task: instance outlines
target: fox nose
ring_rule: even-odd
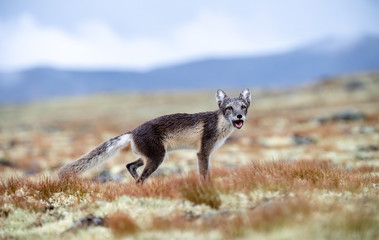
[[[242,116],[243,115],[239,114],[238,113],[237,118],[242,118]]]

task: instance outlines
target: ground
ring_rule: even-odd
[[[212,183],[206,186],[198,182],[196,152],[188,150],[173,152],[144,186],[137,186],[124,166],[135,159],[129,147],[122,151],[118,157],[79,178],[57,179],[56,172],[62,165],[77,158],[103,141],[132,129],[147,120],[165,114],[180,112],[190,113],[217,109],[214,92],[141,93],[101,95],[44,101],[27,104],[0,106],[0,238],[13,239],[116,239],[120,238],[141,239],[322,239],[379,239],[379,115],[379,74],[369,73],[327,79],[295,89],[263,91],[252,88],[252,105],[249,110],[248,120],[242,130],[236,130],[226,143],[212,155],[211,166]],[[231,96],[239,94],[225,90]]]

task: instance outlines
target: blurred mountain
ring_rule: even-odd
[[[368,71],[379,71],[379,37],[373,36],[368,36],[357,40],[351,41],[335,40],[331,39],[312,44],[293,51],[277,54],[262,56],[202,60],[173,66],[160,68],[146,72],[118,71],[95,71],[61,70],[50,68],[36,68],[17,72],[0,74],[0,103],[19,102],[41,99],[59,96],[67,96],[80,95],[103,92],[147,91],[162,90],[195,89],[235,88],[254,87],[262,88],[275,87],[291,87],[317,79],[343,74]]]

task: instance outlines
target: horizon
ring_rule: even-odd
[[[352,46],[360,41],[370,38],[375,38],[379,40],[379,34],[369,34],[358,37],[352,37],[347,39],[327,37],[306,43],[295,48],[288,49],[285,51],[271,52],[264,54],[260,53],[256,54],[248,54],[217,56],[213,56],[184,59],[185,60],[158,65],[148,69],[108,67],[88,67],[72,67],[49,65],[47,64],[37,65],[11,71],[2,71],[0,68],[0,73],[4,74],[22,72],[34,70],[47,70],[89,72],[128,72],[142,74],[151,72],[157,70],[198,63],[210,61],[217,61],[256,58],[277,56],[299,51],[304,50],[311,52],[338,52]]]

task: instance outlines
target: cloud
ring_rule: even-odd
[[[372,33],[371,18],[361,20],[355,25],[356,19],[362,19],[352,11],[339,10],[337,3],[326,9],[325,4],[305,3],[299,7],[301,0],[288,5],[288,11],[282,11],[286,6],[287,2],[279,4],[273,1],[269,3],[255,2],[242,8],[239,4],[239,11],[227,8],[220,11],[211,10],[206,8],[194,11],[188,19],[166,26],[167,18],[173,21],[177,18],[163,17],[155,20],[159,30],[167,28],[158,34],[142,27],[140,31],[119,32],[120,28],[116,31],[114,21],[112,25],[108,24],[107,18],[97,21],[90,21],[88,16],[74,22],[75,27],[63,28],[57,23],[50,23],[45,19],[45,25],[35,19],[33,15],[23,14],[16,17],[11,17],[12,21],[0,21],[0,71],[9,71],[38,66],[50,66],[63,68],[88,69],[100,68],[105,69],[135,69],[144,70],[166,65],[207,57],[246,55],[271,53],[288,50],[309,42],[321,39],[331,35],[360,35],[363,30]],[[138,27],[138,18],[131,17],[127,19],[117,17],[117,22],[126,21],[128,26]],[[148,23],[140,24],[144,26],[152,26],[154,17],[150,17]],[[365,7],[358,8],[360,14],[366,13]],[[166,19],[163,23],[159,19]]]
[[[74,31],[69,32],[59,28],[41,25],[30,15],[23,15],[13,22],[0,22],[0,53],[0,69],[5,70],[21,69],[33,66],[45,65],[66,68],[117,68],[148,69],[156,66],[168,64],[189,59],[211,56],[243,54],[260,50],[257,46],[240,27],[239,24],[224,16],[207,13],[201,13],[189,22],[178,26],[171,30],[169,34],[157,37],[141,36],[123,37],[115,32],[111,27],[104,23],[95,21],[80,23]]]
[[[88,54],[90,54],[91,50],[84,40],[77,36],[71,35],[57,28],[45,27],[38,25],[32,17],[24,15],[18,19],[15,23],[1,24],[0,27],[0,31],[3,33],[0,37],[0,50],[2,53],[0,59],[1,68],[6,69],[21,68],[29,66],[44,64],[62,64],[79,63],[86,60]]]

